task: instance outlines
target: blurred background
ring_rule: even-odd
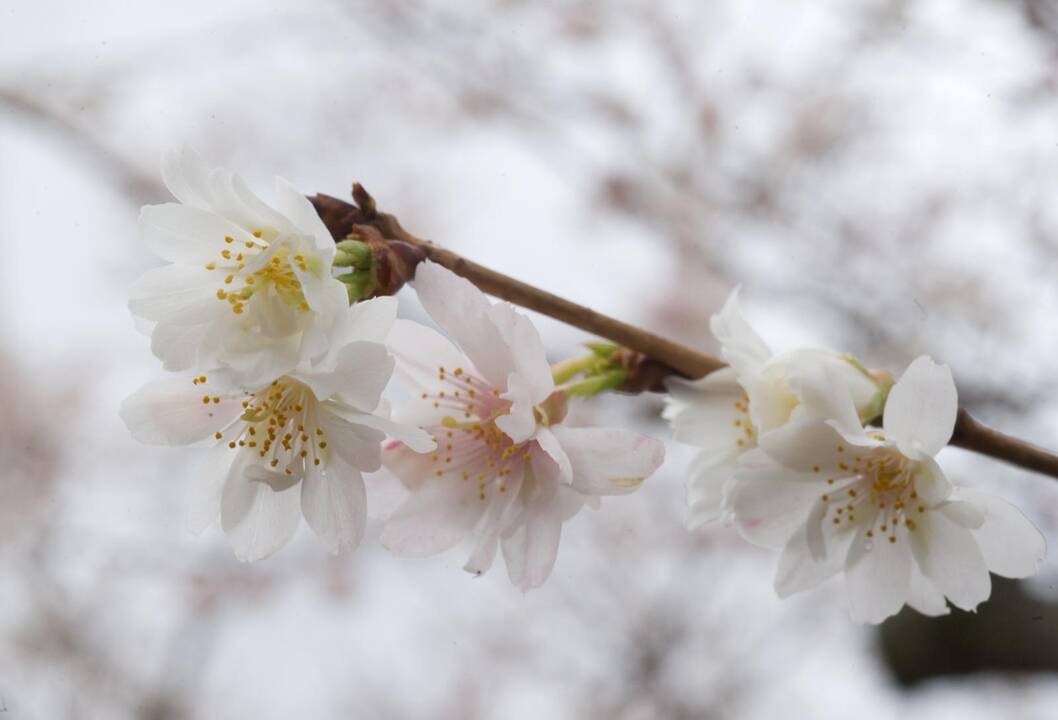
[[[161,370],[125,309],[127,287],[156,261],[136,239],[138,206],[169,200],[158,171],[161,151],[184,141],[267,192],[276,173],[305,190],[344,197],[358,179],[412,231],[518,278],[714,352],[706,321],[739,282],[749,317],[776,349],[816,343],[852,351],[870,365],[896,371],[926,352],[953,366],[963,403],[981,420],[1049,447],[1058,445],[1058,5],[1054,0],[465,0],[97,2],[6,0],[0,7],[0,454],[0,717],[9,718],[724,718],[1058,718],[1058,565],[1052,557],[1029,583],[1000,585],[981,613],[932,621],[907,612],[878,629],[852,625],[837,584],[780,603],[770,587],[775,557],[742,543],[731,529],[683,530],[683,472],[693,450],[671,444],[665,467],[638,492],[568,522],[550,583],[525,596],[510,587],[501,564],[481,579],[464,575],[459,551],[425,561],[394,560],[380,548],[374,524],[360,552],[332,559],[306,530],[272,559],[249,566],[236,562],[219,530],[193,538],[184,526],[195,452],[137,446],[116,415],[120,400]],[[940,459],[956,481],[1004,493],[1058,545],[1058,485],[951,448]],[[667,438],[658,397],[610,397],[587,404],[580,413]],[[584,333],[539,319],[553,361],[578,352]],[[417,316],[414,296],[402,297],[403,313]]]

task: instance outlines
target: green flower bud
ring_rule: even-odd
[[[373,255],[370,245],[360,240],[352,239],[347,239],[336,243],[337,250],[333,264],[339,267],[353,267],[359,270],[370,270],[373,263]]]
[[[377,284],[373,273],[369,270],[357,270],[353,272],[337,276],[337,279],[345,284],[348,293],[350,305],[372,296]]]
[[[604,358],[608,361],[618,351],[622,349],[620,345],[608,342],[589,342],[584,345],[595,355],[600,358]]]
[[[564,386],[565,393],[571,397],[591,397],[607,391],[617,389],[624,383],[628,376],[628,370],[618,368],[606,371],[571,384]]]
[[[875,385],[877,391],[868,403],[860,412],[860,421],[866,425],[882,417],[889,392],[896,381],[891,374],[882,370],[869,370],[857,359],[851,355],[842,355],[843,359],[855,368]]]

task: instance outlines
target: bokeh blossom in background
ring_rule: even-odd
[[[1,525],[0,705],[15,718],[420,717],[846,717],[1051,717],[1058,702],[1058,607],[1053,556],[1026,582],[992,579],[989,601],[936,619],[905,609],[876,628],[850,622],[854,564],[818,587],[778,599],[772,581],[789,545],[816,520],[806,512],[762,549],[744,541],[746,512],[762,517],[741,485],[796,482],[813,467],[764,457],[763,431],[787,428],[755,413],[749,371],[737,367],[713,387],[673,386],[673,408],[714,392],[731,396],[735,448],[673,442],[660,394],[570,402],[561,428],[610,428],[667,441],[664,465],[634,491],[561,524],[561,546],[546,582],[523,595],[500,566],[473,577],[464,551],[397,559],[383,544],[385,522],[305,513],[311,446],[287,476],[260,468],[253,492],[290,493],[280,551],[251,565],[237,559],[222,523],[196,536],[186,525],[203,477],[224,482],[224,468],[248,449],[242,402],[265,401],[280,376],[303,385],[321,407],[361,412],[363,437],[381,443],[423,399],[395,381],[350,403],[338,353],[321,352],[343,284],[324,271],[332,249],[297,194],[345,195],[357,179],[412,231],[493,268],[716,355],[733,345],[715,321],[735,285],[759,338],[760,387],[794,390],[789,418],[812,420],[818,402],[774,374],[803,348],[832,348],[899,378],[924,355],[950,368],[962,407],[1003,430],[1052,448],[1058,435],[1055,382],[1058,238],[1058,7],[1047,0],[925,0],[921,2],[441,2],[90,4],[15,1],[0,21],[0,209],[8,280],[0,286],[4,420]],[[1026,530],[1017,555],[997,555],[987,518],[1034,524],[1053,548],[1057,537],[1053,481],[940,445],[918,427],[906,436],[885,418],[858,433],[822,422],[880,468],[939,465],[953,489],[938,512],[998,575],[1020,577],[1035,568],[1041,544]],[[118,416],[122,400],[168,372],[196,402],[239,393],[234,424],[206,429],[206,448],[140,445]],[[363,480],[363,504],[390,516],[416,495],[365,454],[336,460]],[[203,302],[178,322],[141,275],[180,272],[194,269]],[[548,365],[582,353],[586,334],[521,310],[538,333]],[[179,212],[224,230],[216,245],[179,258],[166,250]],[[914,547],[913,512],[894,545],[958,607],[980,599],[954,591]],[[461,339],[409,287],[396,297],[400,322],[439,326],[469,356]],[[167,149],[190,145],[213,165],[243,172],[175,182],[188,157],[161,165]],[[277,366],[254,365],[239,329],[248,318],[285,350]],[[305,297],[262,308],[254,284],[288,288],[292,274]],[[687,531],[687,467],[725,480],[700,489]],[[277,217],[251,199],[277,175],[290,181],[266,199]],[[878,620],[899,607],[889,595],[860,618]],[[139,330],[125,311],[131,288],[143,302]],[[881,529],[853,502],[855,533]],[[861,420],[873,398],[853,392],[851,413]],[[1025,513],[1014,515],[987,497],[998,494]]]

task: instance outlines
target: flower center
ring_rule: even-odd
[[[307,272],[309,268],[305,256],[295,253],[285,244],[277,247],[273,255],[265,266],[252,272],[245,272],[247,260],[256,256],[269,246],[267,242],[245,241],[245,249],[236,247],[235,239],[227,235],[224,239],[226,246],[220,253],[224,265],[231,271],[231,262],[235,262],[235,268],[224,279],[224,286],[218,289],[216,295],[218,300],[229,303],[232,312],[240,316],[244,311],[246,302],[257,292],[272,290],[284,304],[302,311],[310,310],[294,268]],[[207,270],[216,270],[218,265],[215,261],[206,265]],[[262,238],[263,231],[254,231],[253,236],[258,239]],[[241,282],[243,287],[236,287],[237,281]]]
[[[927,510],[920,500],[915,484],[915,475],[918,465],[890,447],[880,447],[849,452],[849,460],[838,464],[838,477],[827,478],[826,483],[836,488],[820,496],[825,507],[824,520],[828,518],[832,524],[853,526],[870,519],[871,524],[865,532],[866,538],[885,537],[891,543],[897,543],[896,529],[901,525],[913,532],[917,526],[914,517]],[[836,449],[841,453],[846,453],[845,445],[838,445]],[[813,466],[813,472],[820,472],[819,466]]]
[[[302,477],[308,464],[319,465],[325,460],[326,434],[317,421],[317,400],[309,388],[296,380],[285,376],[255,393],[248,393],[242,404],[244,411],[240,417],[223,432],[216,432],[216,440],[228,439],[228,448],[247,448],[256,452],[274,471],[297,477]]]
[[[502,391],[458,367],[449,372],[443,367],[438,367],[438,379],[444,388],[434,393],[422,393],[421,398],[432,403],[434,408],[448,410],[439,423],[423,428],[431,433],[438,449],[431,457],[432,472],[437,477],[453,474],[463,481],[477,483],[479,500],[485,502],[492,490],[502,493],[507,491],[506,480],[518,467],[517,463],[527,462],[531,457],[528,450],[529,442],[516,445],[494,422],[509,410],[511,403],[499,397]]]
[[[755,441],[755,433],[749,413],[749,399],[748,394],[743,393],[741,400],[734,402],[734,407],[737,412],[736,418],[732,421],[735,428],[742,428],[746,438],[736,438],[736,445],[740,448],[744,448],[748,443],[751,447]]]

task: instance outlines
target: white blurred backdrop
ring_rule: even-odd
[[[1058,6],[1054,0],[464,0],[93,2],[6,0],[0,6],[0,590],[0,718],[643,718],[1052,718],[1058,716],[1058,681],[1052,672],[950,675],[911,685],[888,649],[935,637],[926,623],[882,633],[850,624],[837,584],[781,603],[770,588],[774,558],[745,545],[726,527],[691,534],[682,529],[683,470],[692,453],[671,443],[666,465],[637,495],[612,500],[568,523],[553,578],[525,597],[508,584],[502,565],[477,580],[462,572],[459,552],[424,561],[395,560],[379,546],[375,525],[358,553],[332,558],[305,531],[276,556],[248,567],[235,560],[218,530],[193,538],[184,525],[194,452],[137,446],[116,415],[121,399],[161,370],[125,310],[126,290],[136,275],[157,262],[136,239],[138,206],[169,199],[157,171],[162,150],[185,141],[265,190],[279,173],[304,190],[342,196],[358,179],[412,231],[521,279],[711,351],[706,322],[735,283],[743,283],[748,315],[777,348],[818,343],[854,352],[869,364],[898,372],[915,355],[926,352],[953,366],[964,405],[986,422],[1053,448],[1058,444]],[[1008,494],[1058,543],[1058,485],[955,449],[941,457],[955,479]],[[1030,627],[1021,658],[1058,649],[1057,564],[1048,559],[1041,577],[1017,591],[1046,610],[1006,610],[1009,624],[983,642],[1002,648]],[[666,438],[658,397],[612,397],[588,403],[578,411]],[[589,336],[539,317],[552,360],[568,358]],[[949,664],[969,651],[937,641]],[[403,313],[416,317],[415,296],[401,294]]]

